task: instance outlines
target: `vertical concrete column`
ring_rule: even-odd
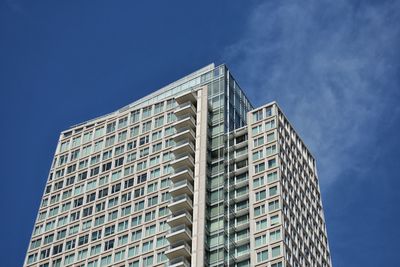
[[[207,165],[207,149],[208,107],[207,86],[197,91],[197,105],[196,138],[195,165],[194,177],[193,220],[192,255],[192,266],[197,267],[204,266],[205,252],[205,246],[204,246],[206,239],[205,233],[206,215],[206,193]]]

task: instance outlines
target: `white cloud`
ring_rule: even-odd
[[[322,187],[325,188],[346,172],[355,171],[361,174],[366,171],[364,162],[358,159],[358,155],[375,149],[367,146],[374,140],[376,128],[382,126],[382,115],[390,109],[396,94],[394,80],[398,56],[399,16],[396,12],[400,6],[399,2],[382,2],[378,5],[358,4],[345,1],[313,1],[272,1],[264,2],[255,8],[248,22],[246,31],[239,42],[228,48],[225,55],[238,80],[256,105],[260,105],[268,101],[277,100],[317,159]]]

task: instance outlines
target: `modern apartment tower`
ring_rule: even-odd
[[[61,133],[49,174],[27,253],[24,266],[130,266],[171,266],[175,267],[208,266],[331,267],[331,262],[315,160],[275,101],[255,109],[225,65],[216,66],[211,64],[135,102],[112,113],[74,126]]]

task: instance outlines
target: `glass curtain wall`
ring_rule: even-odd
[[[253,108],[244,94],[225,66],[221,66],[213,70],[213,80],[208,86],[209,110],[209,162],[207,187],[208,191],[207,229],[206,233],[208,234],[206,247],[207,251],[207,261],[210,266],[224,266],[230,257],[232,248],[230,239],[229,226],[231,220],[230,216],[229,176],[228,171],[229,161],[227,157],[227,133],[246,124],[246,113]]]

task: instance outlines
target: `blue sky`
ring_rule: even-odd
[[[197,4],[180,1],[98,1],[30,1],[9,0],[0,2],[0,72],[1,160],[0,210],[2,210],[0,256],[3,266],[21,266],[26,250],[59,132],[74,124],[115,110],[211,62],[227,63],[244,90],[256,106],[276,99],[317,158],[331,250],[334,266],[397,266],[400,235],[398,224],[400,217],[400,179],[399,175],[400,143],[397,133],[400,129],[399,49],[400,41],[400,1],[329,1],[321,0],[299,1],[203,1]]]

